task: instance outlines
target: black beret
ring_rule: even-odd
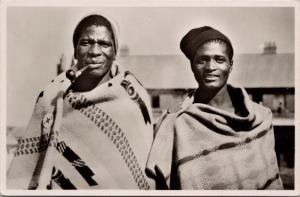
[[[229,59],[231,60],[233,56],[233,50],[232,45],[229,39],[223,34],[217,30],[211,27],[207,26],[203,26],[203,27],[196,28],[189,31],[182,39],[180,43],[180,48],[187,58],[191,60],[192,61],[196,52],[201,45],[208,41],[213,40],[221,40],[228,44],[228,45],[230,49]]]

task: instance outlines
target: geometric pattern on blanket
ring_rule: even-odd
[[[70,81],[66,79],[65,72],[59,75],[40,93],[36,101],[33,113],[23,137],[18,142],[14,157],[7,171],[7,188],[12,189],[120,189],[151,189],[154,183],[147,179],[143,170],[152,141],[153,133],[149,111],[150,104],[147,92],[131,73],[122,71],[117,64],[111,69],[112,79],[90,91],[81,93],[69,91]]]
[[[35,137],[20,139],[17,147],[17,151],[15,152],[15,156],[27,154],[39,153],[45,151],[50,147],[55,147],[57,151],[63,155],[79,173],[86,181],[90,186],[99,185],[91,178],[94,174],[93,172],[81,158],[63,141],[58,142],[54,140],[55,136],[47,133],[42,135],[42,137]],[[64,177],[63,173],[60,170],[56,171],[54,166],[52,173],[52,179],[59,185],[64,189],[77,189],[68,179]],[[37,185],[34,187],[29,188],[31,189],[36,189]],[[49,184],[48,189],[51,189],[51,186]],[[58,133],[56,131],[56,136]]]
[[[135,155],[125,135],[122,131],[120,127],[115,123],[111,117],[98,107],[94,105],[90,105],[89,107],[81,108],[80,110],[80,106],[85,105],[89,105],[87,99],[83,97],[83,94],[79,99],[75,94],[69,93],[66,97],[71,104],[74,109],[79,108],[79,111],[96,124],[113,143],[120,153],[127,166],[132,174],[133,177],[140,189],[151,189],[145,178],[139,165]]]
[[[205,104],[193,102],[194,97],[188,97],[183,103],[180,109],[174,113],[166,113],[159,122],[155,136],[147,162],[147,172],[156,182],[156,188],[207,190],[233,190],[242,189],[246,190],[277,189],[283,189],[274,148],[275,144],[271,110],[250,100],[249,96],[243,88],[228,86],[229,96],[234,99],[236,113],[230,112]]]
[[[29,154],[38,153],[42,152],[46,150],[48,146],[53,146],[53,143],[50,142],[48,145],[49,133],[45,133],[47,134],[42,134],[41,137],[32,137],[21,139],[18,140],[18,143],[16,151],[14,154],[16,156]]]
[[[245,146],[245,145],[250,143],[255,140],[260,139],[258,138],[262,137],[268,133],[268,130],[263,130],[263,131],[251,137],[248,137],[238,142],[229,142],[207,149],[203,150],[198,153],[193,155],[187,156],[178,160],[177,164],[177,168],[178,167],[183,164],[192,160],[197,159],[201,157],[206,156],[212,153],[223,150],[233,148],[240,146]],[[269,129],[271,129],[272,125],[271,124]]]
[[[238,142],[232,142],[224,143],[220,145],[205,149],[195,154],[186,156],[178,160],[175,165],[176,165],[176,171],[181,166],[187,163],[198,159],[207,157],[211,154],[213,154],[217,153],[222,154],[222,151],[225,151],[229,149],[233,149],[232,152],[235,149],[243,149],[249,145],[254,141],[265,136],[268,132],[270,128],[271,130],[272,124],[269,129],[265,130],[251,137],[248,137]],[[264,190],[274,183],[274,184],[278,184],[280,177],[278,172],[277,172],[272,176],[271,174],[269,179],[261,186],[257,186],[256,190]],[[211,174],[213,172],[219,171],[221,167],[220,166],[219,168],[217,163],[216,165],[208,166],[206,170],[205,170],[207,174]],[[212,187],[211,189],[219,189],[225,186],[225,184],[216,184],[215,187],[216,188]],[[254,176],[255,172],[254,170],[253,173],[253,179],[258,178]],[[253,156],[248,157],[252,159]],[[251,176],[247,177],[251,179]]]
[[[53,179],[55,183],[59,185],[62,189],[70,189],[72,190],[77,189],[71,181],[66,177],[65,176],[60,169],[56,169],[56,167],[53,167],[52,174],[51,179],[52,177],[52,181]],[[47,186],[47,189],[51,189],[52,187],[51,182],[50,185]]]
[[[66,144],[64,141],[60,141],[62,142],[57,143],[57,147],[56,147],[59,153],[61,153],[71,164],[81,175],[85,180],[88,184],[90,186],[98,185],[97,182],[91,177],[95,174],[94,173],[80,157],[68,146]]]
[[[151,124],[151,119],[148,111],[146,106],[144,102],[141,98],[140,96],[135,90],[130,81],[126,80],[122,80],[120,85],[124,88],[132,100],[133,100],[138,104],[144,119],[145,123],[147,124],[147,123]],[[127,75],[130,75],[134,77],[134,75],[132,75],[130,71],[125,71],[124,75],[124,79]],[[142,86],[142,84],[135,78],[138,83]]]

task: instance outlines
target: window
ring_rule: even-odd
[[[152,108],[160,108],[160,100],[159,95],[154,95],[150,98],[152,98]]]

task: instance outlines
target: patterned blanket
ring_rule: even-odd
[[[153,181],[147,178],[144,172],[147,158],[153,138],[153,131],[151,120],[150,104],[147,92],[130,72],[124,72],[120,70],[119,66],[113,65],[113,78],[88,92],[73,92],[68,89],[71,83],[63,73],[56,77],[45,90],[41,92],[36,102],[33,114],[23,137],[19,139],[16,152],[7,173],[7,189],[147,189],[153,188]]]
[[[231,113],[205,104],[193,103],[193,97],[188,97],[185,101],[180,110],[172,114],[167,114],[163,117],[157,133],[152,147],[147,165],[147,175],[156,180],[156,187],[159,189],[203,189],[207,190],[222,189],[246,189],[250,190],[269,189],[283,189],[281,180],[279,176],[277,161],[274,149],[274,137],[272,123],[272,115],[270,110],[262,106],[251,101],[244,89],[227,86],[235,109],[235,113]]]

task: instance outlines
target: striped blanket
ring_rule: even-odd
[[[147,92],[130,72],[120,71],[119,66],[113,65],[112,74],[112,79],[87,92],[74,92],[67,90],[71,83],[63,73],[56,77],[45,90],[41,92],[36,103],[33,114],[23,137],[19,139],[16,152],[7,173],[7,189],[147,189],[151,189],[154,183],[144,173],[147,158],[153,138],[153,130],[151,120],[150,104]]]
[[[147,166],[147,175],[155,180],[157,189],[172,189],[229,190],[245,189],[249,190],[270,189],[283,189],[281,180],[279,176],[277,161],[274,149],[274,136],[272,124],[272,115],[270,110],[262,106],[251,101],[244,89],[228,86],[228,91],[236,112],[232,113],[205,104],[193,103],[193,97],[188,97],[183,104],[181,109],[174,113],[163,116],[162,120],[152,146]]]

